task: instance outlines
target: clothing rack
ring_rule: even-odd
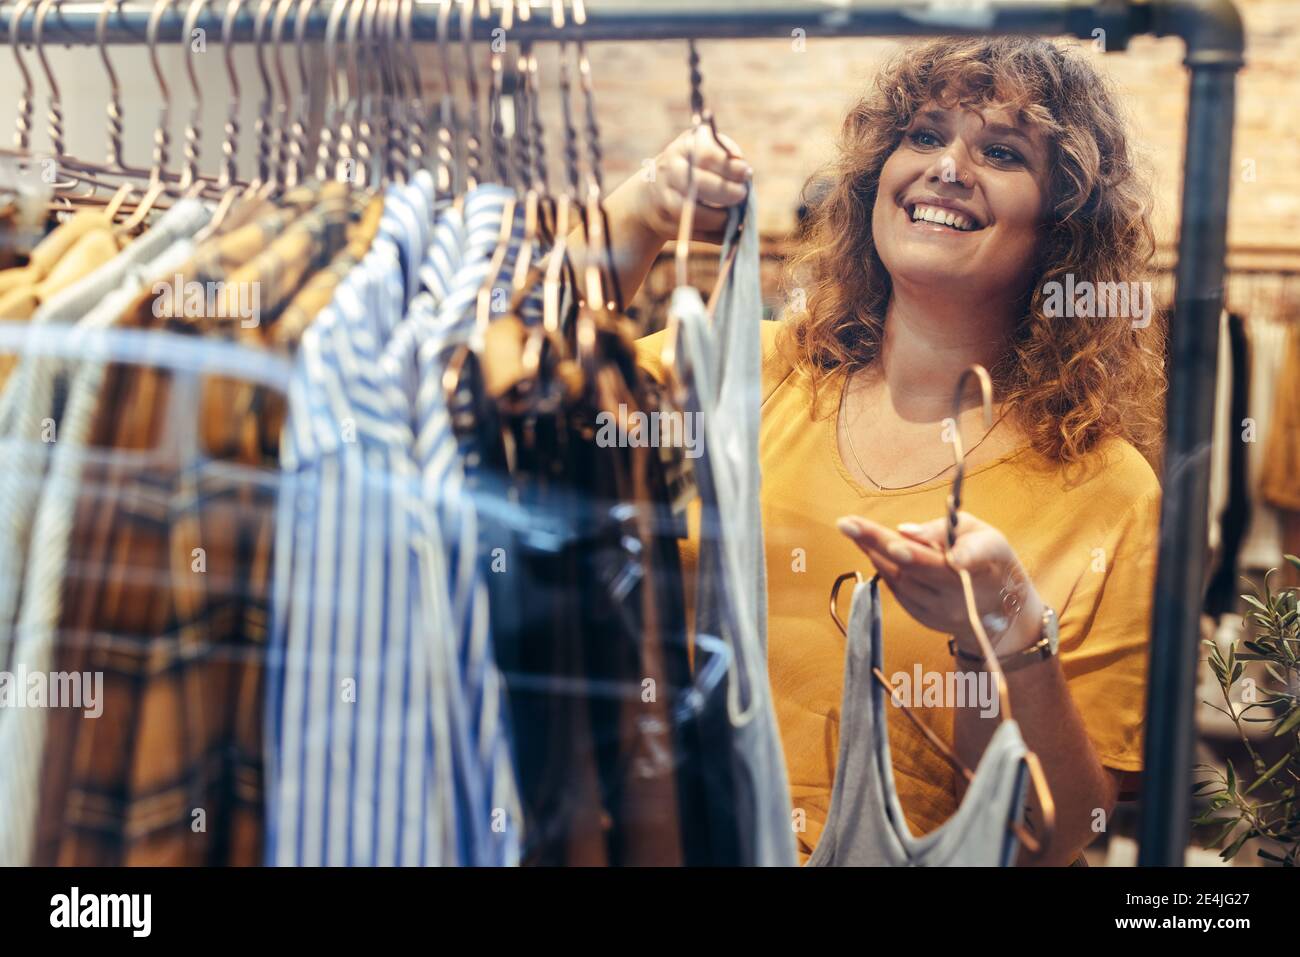
[[[991,0],[900,0],[888,6],[844,0],[799,3],[780,0],[754,0],[745,7],[674,0],[605,9],[595,0],[583,21],[557,29],[550,24],[550,1],[533,0],[530,19],[516,19],[508,31],[515,40],[609,41],[791,37],[797,29],[808,37],[960,35],[1005,33],[1104,38],[1106,51],[1122,51],[1133,35],[1176,36],[1184,41],[1190,78],[1174,312],[1172,322],[1162,511],[1149,670],[1143,785],[1138,836],[1141,865],[1182,865],[1188,834],[1200,609],[1206,559],[1207,511],[1219,320],[1223,303],[1227,210],[1237,70],[1243,65],[1244,40],[1241,19],[1231,0],[1037,0],[1028,3]],[[101,2],[59,2],[46,20],[44,41],[51,44],[93,45]],[[127,0],[109,18],[105,41],[115,44],[146,43],[146,24],[157,3]],[[411,31],[418,42],[436,40],[440,1],[414,0]],[[184,3],[173,3],[159,22],[158,40],[172,43],[182,39]],[[313,5],[304,30],[306,38],[324,37],[331,3]],[[249,4],[234,18],[234,41],[253,41],[256,4]],[[199,27],[220,32],[221,5],[211,2],[199,17]],[[474,23],[474,36],[488,40],[501,21],[496,11]],[[0,2],[0,40],[9,43],[13,2]],[[18,40],[30,42],[36,17],[33,6],[18,24]],[[459,38],[459,17],[450,17],[448,37]]]

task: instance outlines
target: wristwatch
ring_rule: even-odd
[[[1059,627],[1057,615],[1051,607],[1044,605],[1041,623],[1042,636],[1039,641],[1027,648],[998,659],[1000,667],[1004,673],[1014,671],[1038,661],[1045,660],[1057,655],[1059,648]],[[984,664],[983,656],[970,654],[956,647],[955,639],[949,639],[949,651],[957,658],[975,664]]]

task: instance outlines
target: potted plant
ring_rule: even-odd
[[[1241,596],[1252,610],[1245,619],[1249,627],[1224,650],[1214,641],[1203,642],[1211,648],[1208,662],[1220,686],[1225,708],[1205,702],[1232,719],[1249,760],[1249,769],[1236,769],[1229,758],[1224,769],[1200,764],[1195,770],[1209,775],[1194,784],[1193,792],[1206,804],[1192,823],[1214,829],[1205,847],[1221,848],[1220,858],[1231,861],[1249,839],[1259,841],[1258,856],[1283,867],[1300,864],[1300,687],[1300,589],[1292,587],[1273,593],[1269,579],[1275,568],[1264,577],[1263,591],[1246,579],[1253,593]],[[1246,732],[1247,723],[1267,724],[1270,735],[1262,741]],[[1259,662],[1262,670],[1250,669],[1260,678],[1248,677],[1234,698],[1233,690],[1246,672],[1248,662]],[[1286,554],[1286,561],[1300,570],[1300,557]]]

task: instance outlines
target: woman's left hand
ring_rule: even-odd
[[[896,531],[857,515],[839,519],[838,526],[870,559],[883,580],[908,613],[927,628],[955,636],[960,647],[975,655],[980,651],[969,623],[961,580],[944,560],[943,549],[947,539],[947,518],[941,518],[922,524],[902,524]],[[955,542],[951,551],[952,565],[970,572],[976,604],[987,634],[1001,656],[1036,642],[1042,602],[1005,536],[995,527],[967,513],[959,511]]]

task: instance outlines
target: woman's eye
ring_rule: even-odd
[[[933,131],[926,129],[920,129],[909,134],[909,137],[916,145],[925,147],[941,145],[939,137]]]
[[[998,162],[1005,163],[1023,163],[1022,157],[1014,150],[1008,147],[997,145],[991,147],[986,151],[986,155]]]

